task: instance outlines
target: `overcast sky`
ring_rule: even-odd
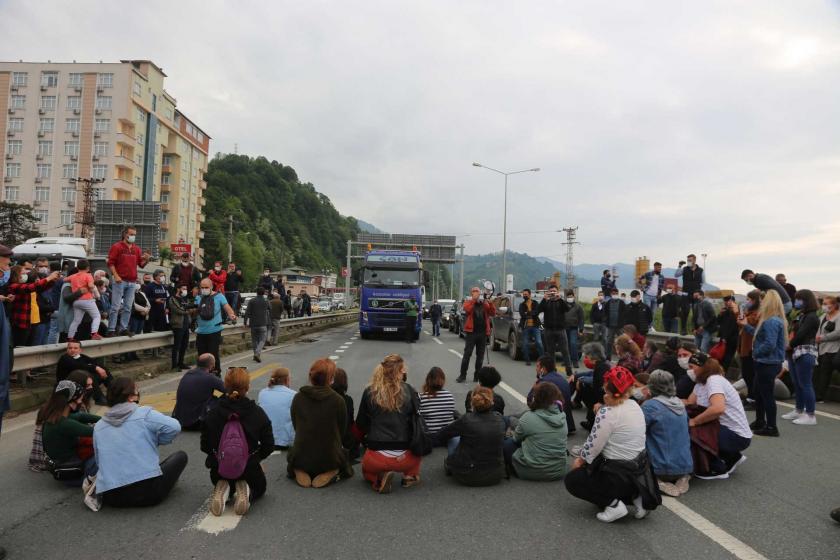
[[[167,89],[177,98],[179,107],[213,137],[210,150],[262,155],[294,167],[300,177],[328,195],[339,210],[395,233],[458,233],[470,253],[499,251],[502,243],[503,177],[470,165],[474,160],[505,171],[539,167],[543,170],[510,177],[508,248],[538,256],[563,257],[561,227],[579,225],[578,262],[630,262],[643,254],[672,266],[689,252],[708,254],[709,281],[744,291],[739,275],[744,266],[770,273],[784,271],[796,286],[840,290],[840,4],[826,1],[590,2],[387,1],[227,2],[214,1],[72,2],[0,0],[0,59],[106,61],[149,58],[168,72]]]

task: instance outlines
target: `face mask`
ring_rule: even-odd
[[[678,363],[681,368],[685,370],[688,370],[689,366],[689,357],[679,357],[678,359]]]
[[[802,309],[804,305],[804,302],[801,300],[796,300],[794,303],[794,308],[797,309]]]
[[[695,261],[693,260],[689,260],[688,262],[688,266],[693,267],[695,265]]]
[[[71,357],[74,359],[78,359],[80,358],[80,354],[79,355],[75,355]]]
[[[637,387],[633,389],[632,394],[632,398],[637,401],[643,401],[644,399],[644,394],[642,390],[642,389]]]
[[[217,272],[221,271],[221,267],[217,266],[218,267],[214,267],[214,270]]]
[[[205,296],[207,296],[211,294],[211,289],[207,288],[202,288],[201,290],[201,294]]]
[[[180,297],[186,297],[187,295],[187,290],[181,290],[179,293]]]
[[[270,273],[266,271],[266,272],[263,273],[266,277],[270,275]]]
[[[20,283],[26,283],[28,280],[28,274],[21,274],[20,277]]]
[[[671,291],[670,289],[666,291],[668,295],[669,294],[673,294],[674,293],[672,289]]]
[[[822,311],[827,314],[828,312],[829,314],[830,310],[829,306],[825,305],[822,306]]]
[[[159,283],[163,284],[165,280],[165,278],[166,277],[162,276],[157,279]]]
[[[0,277],[0,286],[5,285],[7,284],[10,276],[10,270],[5,270]]]
[[[607,274],[606,273],[605,278],[609,279],[611,278],[611,274]]]
[[[528,301],[530,298],[530,296],[528,295],[523,295],[523,299],[526,301]]]
[[[694,371],[690,369],[687,372],[688,377],[690,378],[692,382],[696,382],[696,375]]]
[[[588,357],[584,357],[584,366],[589,369],[594,369],[595,365],[595,363]]]
[[[188,266],[190,264],[189,260],[183,260],[182,262],[182,266]]]
[[[567,297],[566,300],[569,303],[574,303],[575,299],[574,297]]]
[[[137,283],[135,285],[135,289],[137,290],[141,290],[142,288],[141,284]]]
[[[136,238],[136,236],[134,235],[129,235],[127,238],[128,243],[134,243]]]
[[[49,274],[49,268],[47,267],[39,267],[38,270],[39,273],[42,274],[46,275]]]

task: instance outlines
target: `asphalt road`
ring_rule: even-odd
[[[512,480],[490,488],[462,488],[442,473],[443,449],[423,459],[422,485],[381,497],[370,490],[357,465],[355,477],[324,489],[301,489],[285,477],[285,457],[278,453],[266,460],[269,490],[244,518],[207,516],[207,500],[212,489],[195,433],[181,434],[162,454],[183,448],[190,456],[190,463],[169,499],[154,509],[89,511],[83,504],[80,490],[66,489],[46,474],[27,470],[34,414],[5,421],[0,447],[0,495],[5,496],[0,523],[0,544],[9,550],[11,558],[49,559],[77,555],[88,558],[376,558],[394,555],[403,558],[673,558],[684,556],[707,558],[840,559],[840,526],[831,521],[827,512],[840,505],[840,407],[826,407],[815,428],[780,424],[782,438],[756,439],[747,453],[749,459],[729,481],[692,481],[690,492],[677,500],[671,499],[641,522],[630,517],[607,526],[595,520],[595,507],[570,497],[561,482],[542,483]],[[463,341],[446,331],[439,340],[424,334],[416,345],[394,340],[359,340],[353,325],[313,334],[311,342],[301,341],[272,349],[255,365],[247,353],[224,362],[248,366],[252,373],[251,397],[264,387],[271,367],[280,363],[292,368],[294,388],[304,384],[309,364],[318,357],[334,356],[348,373],[351,393],[357,403],[375,364],[387,353],[400,353],[407,359],[410,383],[418,388],[432,365],[444,368],[460,409],[470,384],[455,384]],[[500,390],[511,413],[526,408],[519,400],[533,382],[533,370],[497,351],[490,356],[506,383]],[[168,412],[178,377],[173,374],[142,384],[143,401]],[[580,428],[569,444],[581,443],[586,435]]]

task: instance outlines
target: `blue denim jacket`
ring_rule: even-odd
[[[664,403],[655,399],[645,400],[641,407],[647,427],[646,447],[655,475],[673,476],[690,474],[693,470],[693,462],[691,454],[688,421],[688,415],[684,410],[682,414],[675,413]]]
[[[270,420],[274,437],[275,446],[291,446],[295,438],[295,431],[292,425],[290,413],[291,403],[297,392],[283,385],[278,385],[260,390],[258,398],[258,404],[263,409]]]
[[[762,323],[761,327],[757,330],[748,324],[744,327],[747,332],[754,335],[753,350],[753,358],[755,362],[766,364],[780,364],[784,362],[785,358],[785,351],[787,344],[786,335],[782,319],[778,317],[771,317]]]
[[[140,406],[135,409],[121,425],[115,426],[104,420],[98,421],[94,427],[94,448],[99,470],[97,476],[96,485],[98,493],[125,486],[133,483],[162,475],[159,463],[158,445],[171,443],[181,430],[179,422],[147,406]]]

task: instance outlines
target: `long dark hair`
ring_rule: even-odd
[[[803,314],[811,312],[815,312],[820,308],[815,295],[810,289],[802,289],[795,292],[794,299],[802,300],[803,304],[803,308],[799,312]]]
[[[429,371],[426,377],[425,382],[422,388],[422,392],[432,396],[436,395],[438,391],[442,390],[445,384],[445,372],[439,367],[432,367]]]
[[[46,423],[55,424],[66,416],[66,412],[70,402],[66,392],[53,392],[50,397],[39,410],[36,419],[36,425],[42,425]]]
[[[90,410],[90,406],[93,394],[93,391],[87,391],[87,384],[88,380],[93,378],[88,371],[82,370],[74,370],[68,375],[67,379],[74,382],[84,389],[83,396],[82,405],[86,411]]]

